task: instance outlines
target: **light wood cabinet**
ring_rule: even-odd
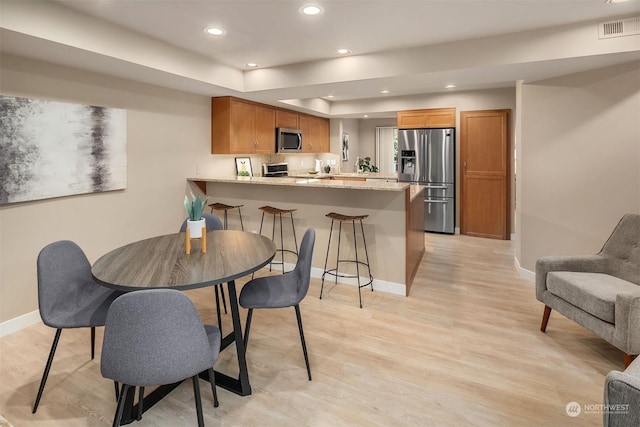
[[[456,126],[456,112],[455,108],[444,108],[440,109],[429,109],[417,110],[399,111],[397,114],[397,122],[398,128],[431,128],[454,127]]]
[[[294,112],[283,110],[277,109],[275,114],[276,128],[280,128],[299,129],[299,114]]]
[[[322,153],[330,151],[329,128],[329,120],[324,118],[301,114],[299,116],[299,127],[303,134],[303,152],[308,153]]]
[[[275,109],[271,107],[230,97],[217,97],[212,99],[212,138],[211,153],[216,154],[238,154],[275,153]]]

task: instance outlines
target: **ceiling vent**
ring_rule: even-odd
[[[603,39],[635,35],[640,35],[640,16],[635,17],[625,18],[601,22],[599,24],[599,39]]]

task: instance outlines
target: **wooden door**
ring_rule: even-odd
[[[510,238],[510,163],[509,122],[510,110],[488,110],[460,112],[460,152],[461,178],[461,234],[507,240]]]

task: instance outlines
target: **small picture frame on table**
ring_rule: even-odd
[[[237,176],[244,176],[249,177],[253,176],[251,164],[251,159],[248,157],[236,157],[235,160],[236,164]]]

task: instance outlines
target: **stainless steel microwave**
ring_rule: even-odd
[[[276,141],[277,145],[276,147],[278,152],[298,152],[302,151],[302,131],[300,130],[284,128],[276,128]]]

